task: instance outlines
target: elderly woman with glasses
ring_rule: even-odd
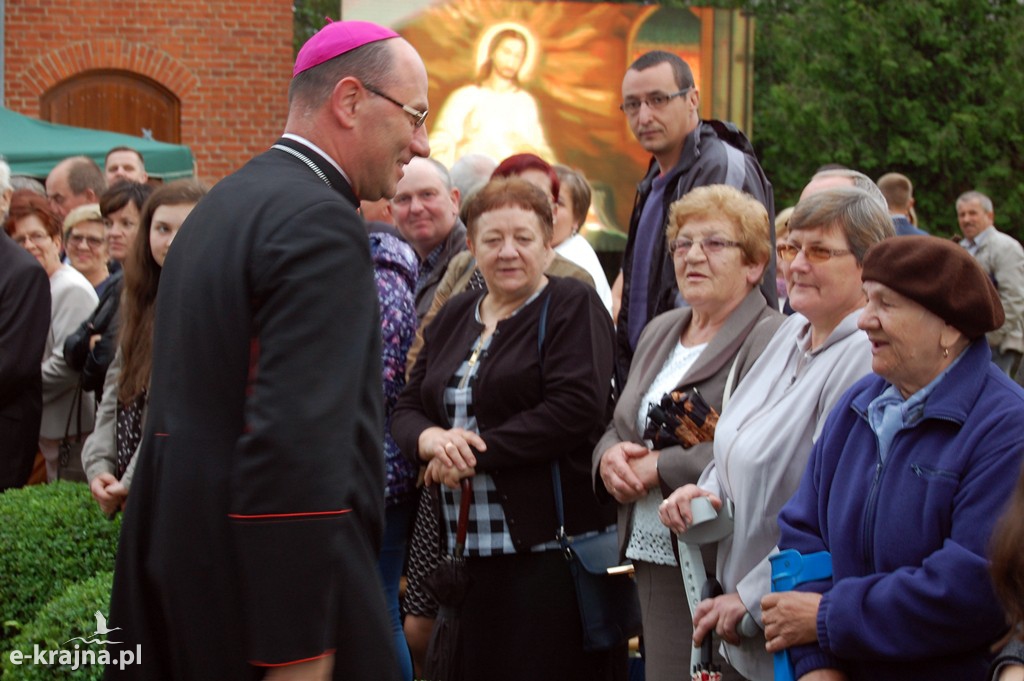
[[[708,496],[717,508],[727,498],[735,504],[735,533],[717,544],[717,573],[725,594],[701,602],[694,615],[694,642],[700,642],[710,631],[725,640],[726,659],[747,679],[772,679],[772,657],[765,652],[765,640],[761,632],[761,597],[770,591],[770,565],[768,559],[778,543],[777,513],[797,487],[812,446],[821,433],[827,415],[846,389],[870,371],[871,345],[856,323],[865,299],[861,284],[862,262],[869,247],[894,234],[891,220],[882,204],[862,190],[846,187],[825,190],[802,199],[790,219],[788,240],[777,247],[779,258],[788,262],[787,281],[790,302],[796,313],[788,318],[737,389],[716,427],[713,460],[696,485],[686,485],[672,493],[659,511],[663,523],[676,532],[683,532],[692,521],[690,502],[695,496]],[[755,636],[741,639],[736,628],[748,614],[758,626]]]
[[[873,372],[846,392],[831,413],[796,492],[779,513],[780,547],[805,553],[830,552],[832,577],[798,587],[797,591],[765,595],[761,605],[769,651],[790,650],[797,678],[830,680],[921,681],[936,679],[985,679],[993,647],[1007,631],[1007,621],[990,579],[989,560],[993,527],[1012,496],[1021,465],[1024,436],[1024,391],[993,366],[985,334],[1003,325],[1004,315],[997,291],[977,261],[958,245],[931,236],[906,236],[881,243],[867,252],[862,275],[867,302],[858,319],[871,344]],[[1020,556],[1020,542],[1011,550]]]
[[[73,209],[66,217],[63,224],[65,236],[65,249],[71,265],[84,276],[94,287],[98,296],[102,295],[109,282],[108,254],[105,239],[103,218],[98,204],[86,204]]]
[[[66,337],[78,327],[94,308],[98,299],[92,286],[85,277],[69,265],[62,264],[60,255],[62,244],[60,219],[52,211],[46,199],[29,190],[17,190],[12,196],[9,216],[4,225],[7,234],[36,258],[49,277],[51,296],[51,322],[41,362],[43,396],[42,419],[39,444],[46,463],[47,480],[52,481],[62,477],[84,479],[80,463],[74,459],[79,451],[74,451],[62,461],[59,447],[63,438],[69,437],[80,442],[93,428],[95,404],[92,394],[79,390],[80,373],[65,362],[62,350]]]
[[[712,442],[690,445],[653,443],[645,433],[649,404],[659,404],[667,392],[695,390],[713,409],[721,411],[731,386],[744,384],[748,372],[784,318],[768,305],[759,289],[770,254],[769,218],[766,209],[754,198],[726,185],[714,185],[695,189],[671,206],[667,236],[679,290],[690,306],[661,314],[650,322],[641,334],[627,381],[606,432],[594,451],[593,467],[598,495],[611,495],[619,504],[620,547],[636,567],[645,642],[645,673],[650,681],[685,678],[689,676],[691,624],[682,578],[667,529],[658,521],[658,508],[664,493],[696,480],[712,456]],[[706,570],[713,575],[713,552],[709,551]]]

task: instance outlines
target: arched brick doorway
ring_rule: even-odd
[[[180,101],[171,91],[150,78],[126,70],[98,69],[83,72],[56,84],[42,95],[40,102],[40,118],[57,123],[147,137],[163,142],[180,143]]]

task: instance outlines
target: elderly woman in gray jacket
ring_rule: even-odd
[[[658,520],[658,508],[667,492],[695,481],[712,457],[712,442],[701,442],[687,448],[676,445],[659,449],[644,439],[649,404],[658,404],[666,393],[694,388],[711,407],[720,412],[732,389],[739,385],[784,318],[766,302],[759,288],[771,250],[768,213],[758,201],[732,187],[717,185],[695,189],[671,207],[667,237],[680,293],[689,305],[657,316],[644,329],[612,421],[594,451],[593,468],[598,495],[609,494],[619,503],[620,548],[635,564],[644,627],[645,673],[650,681],[688,677],[692,623],[670,533]],[[705,556],[707,574],[714,574],[712,551]]]
[[[770,591],[770,556],[779,538],[778,511],[796,490],[814,442],[818,439],[828,414],[847,388],[871,370],[871,345],[856,321],[865,302],[861,279],[863,257],[869,246],[895,234],[886,209],[871,195],[852,187],[827,189],[801,199],[789,222],[789,236],[778,245],[779,258],[788,261],[787,278],[790,302],[796,313],[787,319],[752,368],[717,425],[713,463],[695,485],[687,485],[673,492],[660,510],[661,518],[675,532],[683,531],[692,520],[690,499],[709,495],[716,506],[723,497],[735,503],[735,533],[718,543],[717,575],[726,594],[701,602],[694,615],[696,641],[712,631],[725,640],[726,658],[746,679],[772,679],[772,662],[761,631],[761,597]],[[741,640],[735,629],[748,613],[758,627],[755,636]]]

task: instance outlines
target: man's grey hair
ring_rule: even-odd
[[[804,198],[798,203],[789,221],[790,233],[814,228],[838,229],[845,237],[858,264],[862,263],[864,255],[870,246],[896,234],[884,199],[880,203],[875,195],[856,187],[833,187]]]
[[[11,184],[11,172],[10,167],[4,160],[0,159],[0,192],[3,192],[13,188]]]
[[[815,174],[812,179],[832,177],[843,177],[851,180],[853,186],[865,192],[877,201],[880,206],[888,213],[888,203],[885,196],[874,181],[866,175],[858,171],[847,168],[838,168],[820,171]]]
[[[957,198],[956,203],[957,206],[972,201],[978,201],[980,206],[986,213],[994,213],[994,208],[992,200],[986,195],[975,190],[971,190],[963,193]]]
[[[487,155],[478,153],[470,153],[461,157],[452,165],[450,173],[452,183],[459,189],[461,200],[464,203],[489,181],[493,172],[498,165],[497,161]]]
[[[43,197],[47,196],[45,188],[42,182],[32,177],[21,175],[16,175],[11,177],[10,182],[11,187],[15,190],[23,189],[27,189]]]
[[[431,165],[441,180],[447,191],[450,192],[453,187],[453,181],[448,169],[444,164],[432,158],[426,157],[418,157],[427,162]]]
[[[289,105],[302,104],[310,111],[316,109],[329,99],[339,81],[347,77],[354,77],[361,81],[381,89],[388,87],[394,82],[393,55],[389,44],[391,38],[372,42],[310,68],[294,76],[290,84],[288,93]]]

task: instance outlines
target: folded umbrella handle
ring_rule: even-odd
[[[709,581],[714,579],[709,580],[705,571],[700,546],[704,544],[715,543],[728,536],[733,532],[734,518],[734,507],[731,500],[724,500],[721,512],[715,511],[708,497],[702,496],[691,499],[691,512],[693,519],[686,531],[678,534],[680,567],[688,604],[692,617],[702,597],[702,591]],[[693,648],[691,655],[691,667],[697,666],[701,660],[701,648]],[[710,635],[704,641],[710,640]]]
[[[461,492],[461,496],[457,526],[456,543],[454,554],[457,558],[461,558],[464,554],[466,538],[468,532],[469,512],[473,497],[472,483],[470,478],[465,478],[460,481]]]
[[[710,670],[713,660],[713,629],[704,638],[701,644],[701,663],[705,669]],[[716,578],[712,577],[705,582],[701,595],[702,599],[713,598],[722,595],[724,592],[720,583]]]

